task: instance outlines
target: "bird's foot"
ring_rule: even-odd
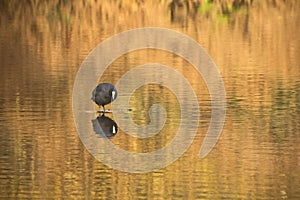
[[[112,113],[112,111],[110,110],[104,110],[106,109],[97,111],[99,113]]]

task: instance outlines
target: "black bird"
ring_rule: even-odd
[[[104,111],[106,111],[105,110],[104,106],[110,103],[116,99],[117,97],[117,91],[114,85],[113,85],[109,83],[101,83],[93,90],[91,100],[95,102],[98,105],[103,107]]]

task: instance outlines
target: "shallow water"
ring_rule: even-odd
[[[86,1],[82,2],[60,1],[43,2],[37,1],[12,1],[2,2],[0,6],[0,55],[1,65],[0,82],[2,86],[0,92],[0,197],[4,199],[64,198],[73,199],[300,199],[300,144],[300,39],[298,35],[300,3],[296,1],[287,1],[252,1],[251,5],[246,4],[234,5],[229,2],[223,3],[202,1],[202,5],[172,4],[168,1],[155,2],[151,1],[118,1],[110,2]],[[113,61],[98,82],[110,82],[116,84],[123,74],[136,66],[148,63],[159,63],[170,66],[185,77],[189,82],[197,96],[200,110],[200,120],[195,120],[193,126],[185,127],[188,131],[196,126],[196,135],[187,151],[174,162],[165,167],[145,173],[128,173],[105,165],[93,156],[80,138],[74,122],[72,98],[75,79],[80,66],[92,50],[101,42],[117,33],[135,28],[148,26],[167,28],[181,32],[198,41],[211,57],[220,71],[225,86],[227,107],[225,124],[221,136],[211,152],[203,160],[197,156],[211,120],[211,104],[210,95],[203,79],[187,61],[177,55],[157,49],[146,49],[130,52]],[[158,103],[164,107],[167,115],[166,122],[160,133],[150,138],[143,139],[134,137],[124,131],[124,127],[119,127],[118,134],[109,140],[120,148],[130,152],[148,153],[163,148],[175,137],[181,118],[182,106],[171,90],[158,84],[149,84],[138,89],[131,95],[128,107],[133,108],[129,115],[133,122],[141,126],[149,124],[152,116],[147,114],[151,105]],[[90,119],[83,129],[89,134],[94,132]],[[84,110],[87,116],[92,119],[98,117],[90,110]],[[95,108],[89,96],[81,102],[89,102],[88,107]],[[158,111],[153,117],[159,121],[164,120]],[[130,119],[124,118],[117,123],[128,123]],[[108,105],[106,109],[115,109],[114,105]],[[105,115],[116,120],[112,113]],[[187,94],[185,101],[190,102]],[[185,88],[180,90],[184,94]],[[125,96],[130,94],[118,94]]]

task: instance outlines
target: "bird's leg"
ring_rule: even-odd
[[[102,113],[106,110],[105,109],[103,105],[99,105],[99,110],[100,108],[99,112]],[[104,110],[101,110],[101,106],[103,109]]]

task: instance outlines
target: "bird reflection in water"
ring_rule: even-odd
[[[117,133],[118,131],[118,127],[115,121],[114,121],[110,118],[104,115],[105,114],[100,114],[97,118],[92,120],[93,129],[94,131],[99,137],[104,138],[110,138],[114,137]]]

